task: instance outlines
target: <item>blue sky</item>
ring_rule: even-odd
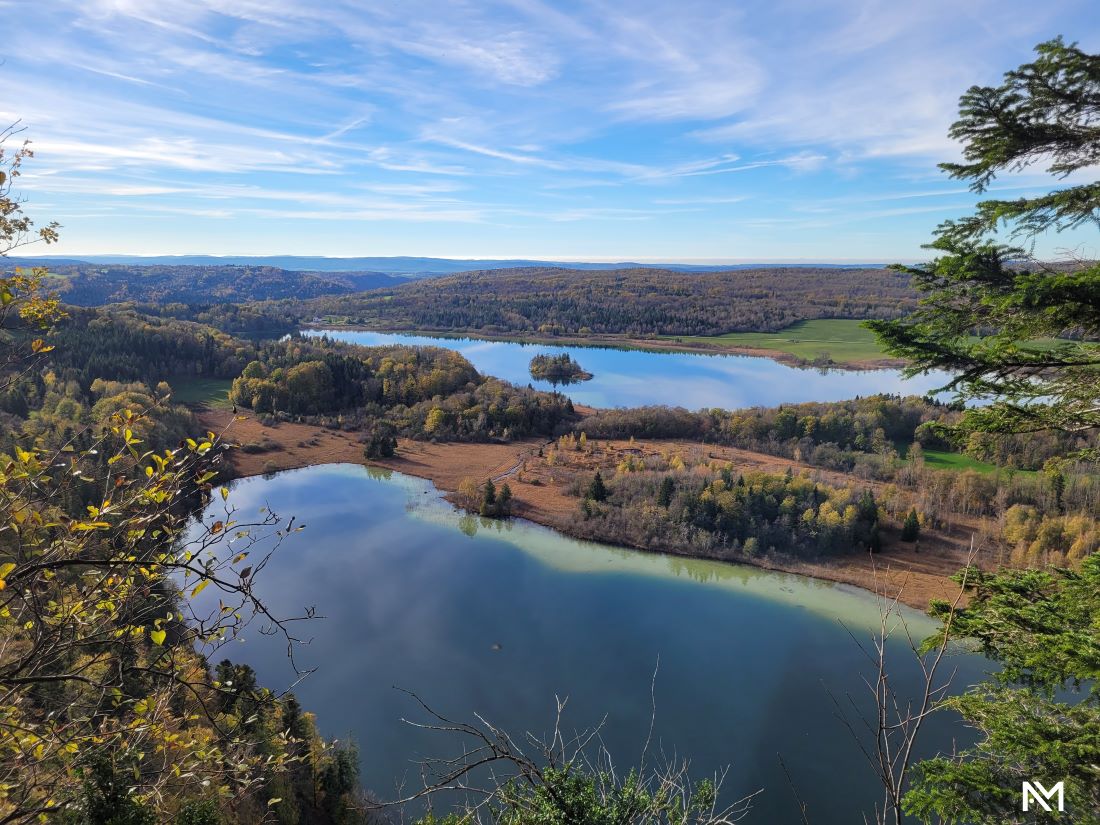
[[[1058,34],[1100,51],[1100,19],[1094,1],[946,0],[588,1],[322,0],[0,0],[6,42],[0,72],[0,122],[21,119],[37,153],[20,184],[32,215],[65,225],[56,253],[406,255],[641,260],[897,260],[917,258],[937,222],[966,212],[975,198],[934,166],[958,154],[946,135],[959,94],[973,83],[995,83],[1003,72],[1028,59],[1035,43]],[[1094,234],[1045,238],[1039,252],[1100,255]],[[999,180],[1000,194],[1015,196],[1048,188],[1046,176],[1030,173]]]

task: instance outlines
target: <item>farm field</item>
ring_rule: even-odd
[[[168,382],[172,388],[172,398],[174,402],[192,405],[204,404],[216,408],[226,408],[230,406],[228,396],[232,381],[228,379],[183,376],[171,378]]]
[[[991,473],[1002,469],[962,453],[938,450],[924,450],[925,465],[931,468],[943,470],[972,470],[982,473]]]
[[[925,449],[924,456],[926,466],[933,469],[958,471],[971,470],[981,473],[1010,472],[1007,468],[994,465],[974,458],[963,453]],[[1017,469],[1011,472],[1026,475],[1033,475],[1038,471]]]
[[[796,357],[811,361],[824,357],[835,362],[851,362],[870,361],[889,357],[879,345],[873,333],[861,326],[862,321],[853,319],[819,319],[799,322],[778,332],[761,333],[751,332],[731,333],[719,336],[663,336],[680,342],[743,347],[787,353]]]

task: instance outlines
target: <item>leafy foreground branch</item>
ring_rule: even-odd
[[[1100,430],[1100,266],[1094,261],[1069,265],[1034,262],[1030,253],[1039,237],[1066,230],[1100,226],[1100,181],[1059,188],[1042,197],[982,201],[973,217],[942,223],[929,247],[940,255],[928,265],[902,268],[922,295],[917,311],[902,321],[869,321],[890,353],[912,360],[911,373],[936,368],[954,373],[949,386],[964,398],[986,398],[993,403],[968,410],[958,429],[963,433],[1026,433],[1053,430],[1086,435],[1094,441],[1081,455],[1096,459],[1100,454],[1094,439]],[[1042,162],[1056,179],[1094,168],[1100,156],[1100,57],[1057,39],[1038,45],[1036,60],[1006,73],[1000,87],[972,87],[960,100],[959,117],[949,134],[962,142],[965,162],[940,165],[952,178],[968,181],[973,192],[985,192],[999,173],[1020,171]],[[996,233],[1004,232],[1015,244],[1000,243]]]
[[[293,657],[295,622],[310,616],[274,616],[257,594],[252,583],[284,538],[302,527],[264,510],[251,519],[235,511],[226,489],[214,487],[222,445],[213,433],[165,449],[161,431],[142,412],[124,408],[100,423],[13,439],[11,455],[0,457],[0,823],[61,822],[67,825],[118,825],[258,823],[274,816],[281,822],[353,823],[365,820],[357,794],[358,760],[353,749],[326,746],[292,696],[279,697],[257,685],[251,669],[223,661],[212,674],[208,661],[256,619],[261,632],[281,635]],[[40,293],[42,272],[0,278],[0,392],[47,368],[48,336],[64,315],[55,299]],[[0,178],[0,253],[26,239],[29,230]],[[195,524],[191,514],[221,496],[221,512]]]
[[[559,698],[552,735],[545,742],[528,733],[522,742],[477,715],[472,724],[445,717],[414,695],[429,721],[408,723],[460,739],[463,751],[457,757],[426,760],[421,766],[424,788],[394,805],[456,793],[460,802],[440,817],[431,809],[418,825],[459,825],[465,823],[573,825],[730,825],[748,816],[754,794],[725,806],[719,801],[724,772],[711,779],[693,783],[686,762],[670,762],[657,767],[647,767],[648,739],[638,767],[620,775],[607,749],[600,742],[600,726],[574,735],[563,734],[561,725],[565,702]]]
[[[221,822],[223,813],[237,822],[260,822],[269,807],[285,805],[281,790],[318,778],[343,756],[324,745],[291,697],[280,698],[256,685],[249,669],[223,663],[213,678],[206,662],[258,617],[261,632],[282,635],[293,661],[294,623],[312,615],[285,618],[273,615],[252,587],[284,537],[303,528],[268,511],[245,519],[228,502],[228,490],[211,488],[219,442],[213,435],[164,452],[140,452],[131,414],[86,452],[20,450],[0,467],[0,498],[5,516],[0,528],[0,787],[0,822],[24,822],[59,813],[70,823],[103,822],[98,812],[110,808],[124,822]],[[69,484],[96,483],[104,495],[81,516],[58,507]],[[189,513],[213,494],[224,500],[220,513],[194,524]],[[340,802],[357,787],[353,781],[332,787],[329,802]],[[122,443],[101,463],[100,454],[114,439]]]

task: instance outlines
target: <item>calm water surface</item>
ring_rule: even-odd
[[[947,375],[939,373],[905,379],[898,370],[851,371],[794,368],[763,357],[652,352],[590,347],[569,347],[346,330],[309,330],[304,335],[326,335],[334,339],[370,346],[388,344],[431,345],[455,350],[463,354],[481,373],[542,389],[555,389],[549,382],[531,379],[528,365],[534,355],[567,353],[595,376],[592,380],[560,389],[576,403],[603,408],[666,404],[694,409],[717,407],[729,409],[811,401],[836,401],[879,393],[922,395],[946,384]]]
[[[783,756],[816,825],[851,825],[879,796],[858,748],[837,718],[831,697],[864,696],[861,674],[869,669],[852,636],[865,641],[878,621],[878,602],[869,594],[849,587],[735,566],[634,552],[570,539],[523,521],[494,522],[458,513],[424,480],[356,466],[336,464],[236,482],[231,499],[245,516],[264,506],[309,525],[285,544],[258,580],[258,591],[279,614],[288,615],[314,604],[325,617],[304,630],[313,641],[299,653],[300,665],[320,668],[294,689],[307,708],[317,711],[322,734],[360,743],[364,784],[392,799],[396,786],[418,787],[417,759],[456,754],[460,743],[401,722],[424,717],[400,688],[411,689],[454,718],[469,719],[475,711],[516,734],[548,732],[557,696],[568,697],[567,729],[586,728],[606,717],[603,739],[623,766],[637,761],[649,726],[651,680],[657,661],[655,741],[667,755],[690,756],[697,777],[730,766],[725,792],[733,798],[763,788],[749,823],[798,823],[798,814],[777,756]],[[252,628],[227,654],[256,668],[263,683],[283,687],[294,681],[282,645]],[[915,669],[899,644],[892,667],[895,678],[915,686]],[[958,684],[972,683],[980,672],[979,660],[959,657]],[[949,748],[947,729],[937,722],[930,727],[930,747]],[[932,628],[928,619],[912,611],[906,615],[915,636]]]

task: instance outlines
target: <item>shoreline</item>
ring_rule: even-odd
[[[495,333],[491,335],[475,331],[408,329],[400,329],[354,324],[327,323],[308,323],[299,325],[298,330],[319,332],[343,330],[451,339],[468,339],[481,341],[535,345],[631,350],[660,353],[680,353],[704,355],[725,355],[766,358],[793,368],[835,370],[859,372],[902,368],[909,364],[903,359],[887,357],[831,362],[827,364],[817,364],[787,352],[741,345],[727,345],[703,343],[686,343],[672,339],[637,338],[625,335],[573,336],[545,336],[526,334]]]
[[[460,506],[458,491],[463,479],[507,481],[513,492],[514,515],[569,536],[642,552],[657,552],[691,558],[711,558],[718,561],[811,577],[860,588],[881,597],[888,595],[915,609],[926,610],[931,599],[954,599],[959,587],[949,579],[966,561],[961,541],[934,530],[920,547],[899,546],[897,542],[876,556],[857,554],[821,559],[772,558],[730,559],[696,555],[660,548],[635,546],[576,533],[571,527],[576,518],[578,499],[563,492],[560,484],[548,484],[526,476],[546,440],[530,439],[505,444],[452,442],[436,444],[401,439],[396,457],[365,460],[358,434],[287,422],[269,427],[250,414],[236,417],[228,411],[205,407],[194,410],[202,426],[242,445],[264,443],[272,446],[258,453],[238,448],[229,453],[230,480],[325,464],[346,463],[385,468],[431,481],[453,505]],[[838,483],[847,477],[780,458],[742,450],[671,441],[644,442],[670,449],[702,449],[747,469],[782,471],[787,468],[812,471],[826,483]]]

